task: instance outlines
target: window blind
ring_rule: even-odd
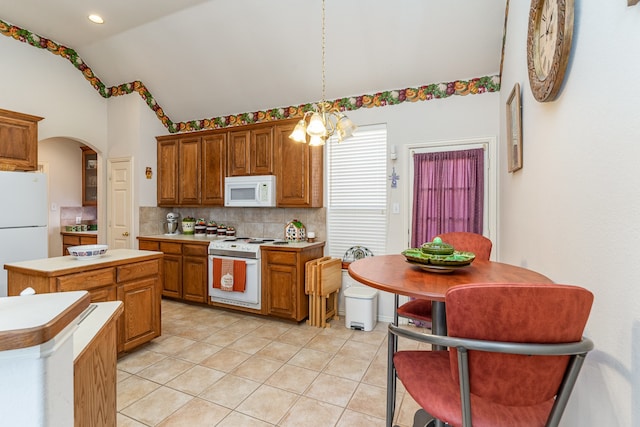
[[[387,218],[387,163],[386,159],[387,145],[387,136],[386,125],[369,125],[359,127],[352,137],[340,143],[332,138],[327,144],[328,194],[327,223],[328,255],[341,258],[348,249],[354,246],[363,246],[372,251],[374,255],[383,255],[386,250]]]

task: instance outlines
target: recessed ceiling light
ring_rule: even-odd
[[[88,19],[94,23],[99,24],[103,24],[104,22],[103,18],[101,16],[94,14],[92,14],[88,16]]]

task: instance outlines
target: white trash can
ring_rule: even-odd
[[[345,311],[346,327],[350,329],[355,329],[359,330],[370,331],[375,327],[377,320],[377,296],[378,292],[374,289],[366,287],[356,287],[352,286],[344,290],[345,302]]]

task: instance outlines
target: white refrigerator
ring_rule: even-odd
[[[0,297],[7,296],[7,273],[3,266],[8,263],[44,258],[48,257],[48,200],[46,175],[41,173],[25,172],[12,172],[0,171],[0,198],[2,205],[0,212]]]

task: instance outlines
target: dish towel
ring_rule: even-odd
[[[224,291],[233,292],[245,292],[246,278],[246,261],[215,258],[213,260],[214,265],[213,266],[213,284],[214,288],[218,288]]]

